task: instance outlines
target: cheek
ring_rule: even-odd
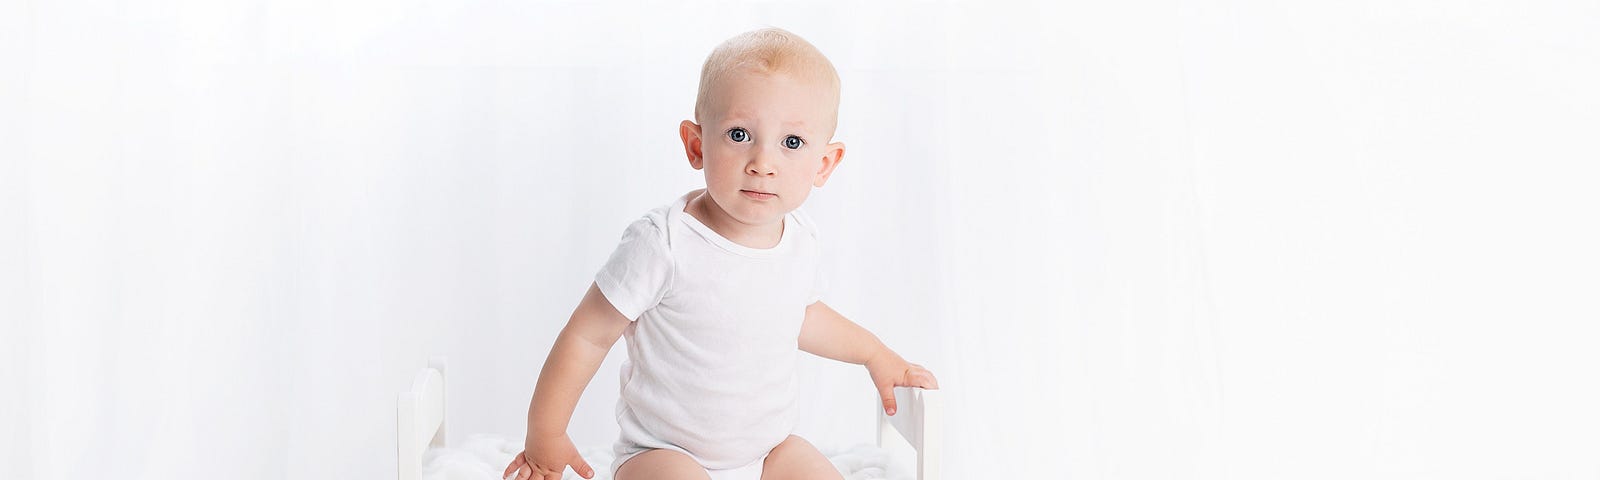
[[[809,183],[821,169],[823,165],[823,161],[811,157],[807,157],[808,159],[801,162],[797,169],[796,173],[800,176],[804,177],[805,181]]]
[[[820,162],[803,162],[795,166],[791,174],[788,175],[784,182],[796,190],[806,190],[810,189],[819,169],[821,168]]]
[[[742,174],[742,166],[735,162],[729,161],[725,157],[714,159],[708,156],[705,165],[704,172],[707,182],[713,186],[719,186],[729,183],[737,183],[741,181]]]
[[[706,149],[704,152],[704,166],[707,171],[713,171],[727,169],[726,165],[730,157],[728,153],[720,149]]]

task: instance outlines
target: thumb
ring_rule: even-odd
[[[893,383],[882,384],[878,387],[883,404],[887,415],[893,416],[896,412],[896,401],[894,393],[894,387]]]
[[[594,473],[592,468],[580,455],[572,465],[573,470],[585,479],[590,479],[594,477]]]

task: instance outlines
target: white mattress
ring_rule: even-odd
[[[509,463],[512,456],[521,451],[521,441],[511,441],[502,437],[490,435],[474,435],[463,441],[459,441],[450,447],[431,449],[423,455],[423,479],[428,480],[501,480],[500,474]],[[847,480],[908,480],[915,477],[915,472],[898,462],[892,462],[888,450],[866,444],[844,449],[819,447]],[[582,455],[596,471],[595,480],[610,480],[610,465],[614,457],[609,446],[580,448]],[[569,469],[563,479],[582,479]]]

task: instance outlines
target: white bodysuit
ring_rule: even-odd
[[[806,307],[820,298],[822,284],[819,269],[820,244],[810,219],[798,211],[786,214],[780,242],[769,250],[745,247],[722,237],[683,210],[688,201],[701,193],[697,189],[669,205],[652,210],[627,227],[617,248],[595,278],[596,285],[615,308],[633,321],[624,331],[629,358],[621,372],[621,393],[616,410],[620,430],[612,472],[633,456],[653,448],[684,452],[717,477],[718,470],[753,471],[758,479],[763,457],[791,434],[796,420],[798,337]]]

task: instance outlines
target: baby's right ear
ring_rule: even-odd
[[[703,168],[703,157],[701,135],[701,126],[689,120],[685,120],[680,123],[680,136],[683,142],[689,162],[694,169],[698,170]]]

